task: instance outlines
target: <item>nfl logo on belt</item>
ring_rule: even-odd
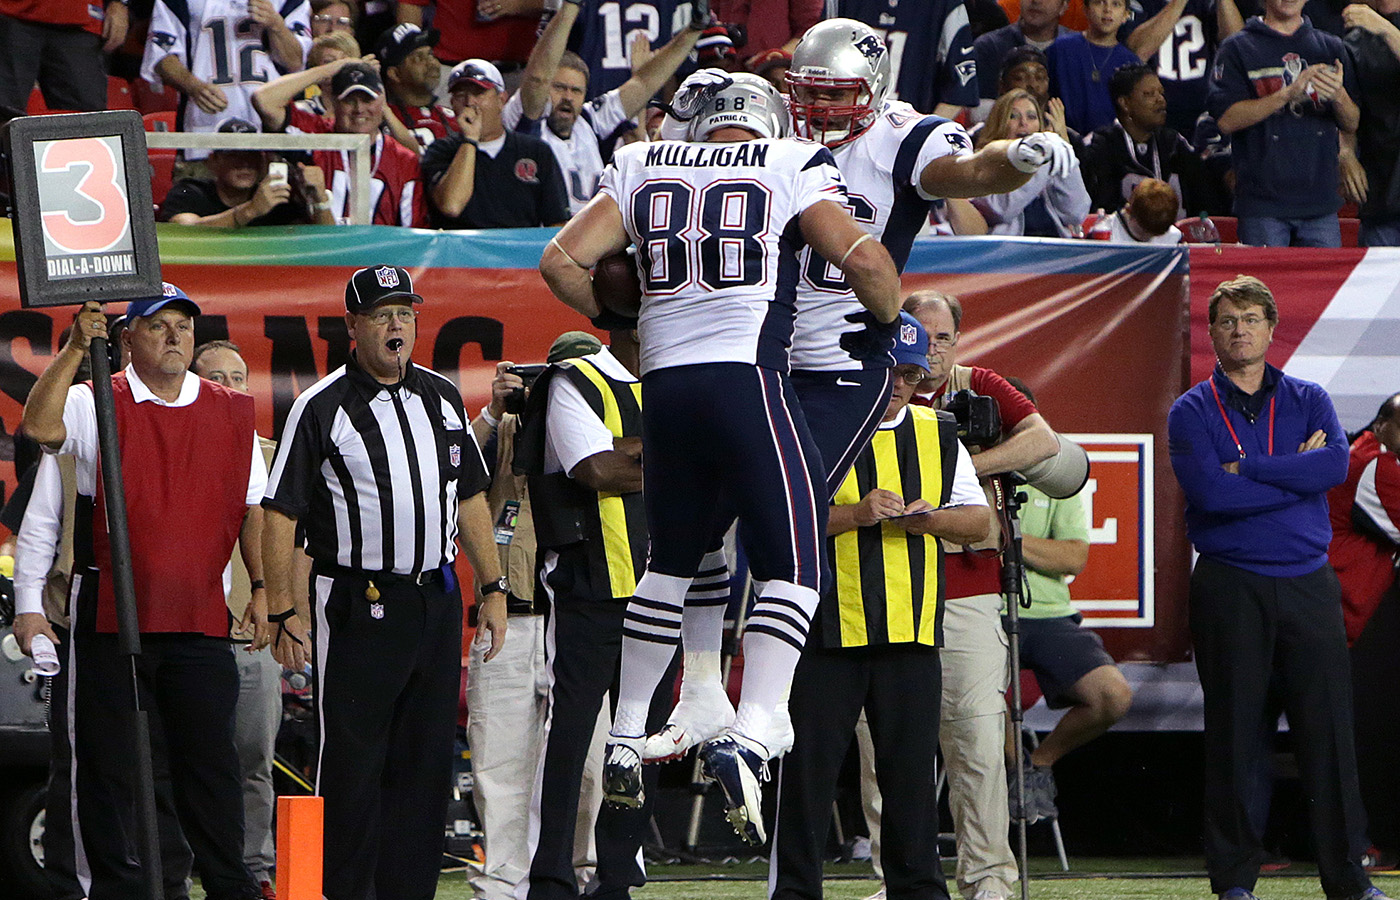
[[[400,283],[396,270],[392,267],[385,266],[374,270],[378,284],[382,287],[389,288],[397,287]]]
[[[908,345],[913,345],[917,339],[917,332],[913,325],[901,324],[899,331],[899,340],[901,344]]]
[[[370,609],[370,614],[373,619],[383,619],[385,614],[384,609],[384,604],[376,602],[371,604]]]
[[[460,445],[450,445],[449,452],[450,465],[456,467],[460,465],[461,455],[461,449]]]

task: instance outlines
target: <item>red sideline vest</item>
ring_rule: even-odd
[[[1396,552],[1393,546],[1385,546],[1357,529],[1352,520],[1352,511],[1363,475],[1369,474],[1374,494],[1392,518],[1400,515],[1400,470],[1395,455],[1385,452],[1374,434],[1366,431],[1352,444],[1347,479],[1328,493],[1329,515],[1333,530],[1329,559],[1340,582],[1348,643],[1354,643],[1379,605],[1384,594],[1396,580]]]
[[[228,637],[229,622],[221,575],[230,558],[246,512],[254,427],[254,399],[201,379],[196,402],[182,408],[134,402],[125,372],[112,377],[132,557],[133,581],[141,632],[183,632]],[[96,630],[114,634],[117,623],[104,492],[99,471],[93,535],[95,562],[100,572]]]

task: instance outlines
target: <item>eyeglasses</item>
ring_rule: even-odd
[[[387,325],[394,320],[403,325],[413,324],[419,313],[411,309],[400,309],[394,310],[382,309],[371,313],[362,314],[373,324],[379,326]]]
[[[1222,330],[1233,330],[1237,324],[1241,324],[1248,328],[1255,328],[1269,321],[1267,317],[1254,314],[1249,314],[1241,317],[1229,316],[1221,316],[1216,319],[1214,326]]]
[[[331,24],[335,26],[346,27],[351,27],[353,23],[351,18],[344,16],[336,17],[326,14],[317,14],[312,16],[312,21],[321,24]]]
[[[907,385],[913,386],[917,386],[928,376],[926,372],[918,370],[907,370],[905,371],[896,373],[897,377]]]
[[[931,348],[941,350],[945,350],[949,349],[957,343],[957,336],[930,336],[929,343]]]

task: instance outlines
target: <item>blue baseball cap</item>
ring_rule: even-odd
[[[896,324],[896,333],[893,354],[896,365],[915,365],[929,372],[928,349],[928,335],[923,326],[909,312],[901,312]]]
[[[154,314],[169,304],[179,302],[191,316],[197,316],[201,312],[199,306],[187,296],[185,292],[169,282],[162,282],[162,296],[131,301],[128,305],[125,316],[128,321],[137,318],[146,317]]]

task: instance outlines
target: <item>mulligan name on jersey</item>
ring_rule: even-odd
[[[695,145],[666,142],[648,146],[645,166],[705,167],[722,166],[727,167],[734,166],[763,167],[767,165],[769,145],[750,142],[720,145]]]

